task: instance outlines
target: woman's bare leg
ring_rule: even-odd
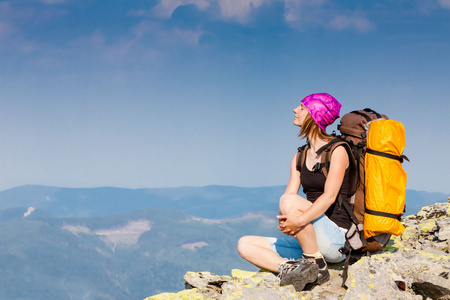
[[[308,224],[308,225],[298,232],[295,237],[301,246],[303,253],[309,254],[316,253],[319,251],[317,243],[316,238],[315,232],[312,224]]]
[[[237,249],[241,257],[258,267],[264,269],[274,272],[278,272],[279,264],[286,261],[270,248],[270,244],[266,237],[256,236],[244,236],[239,240]]]
[[[280,213],[285,214],[289,214],[290,210],[306,211],[311,205],[309,201],[297,194],[289,193],[283,195],[280,199]],[[295,237],[301,246],[303,252],[308,254],[315,253],[319,251],[316,239],[315,231],[311,223],[303,227],[295,236]]]
[[[258,267],[264,269],[274,272],[278,272],[279,264],[287,261],[270,248],[270,244],[266,237],[256,236],[244,236],[239,240],[237,249],[241,257]],[[317,244],[315,232],[312,224],[308,224],[299,231],[295,236],[295,237],[301,246],[303,253],[311,254],[319,251]],[[284,194],[280,200],[280,213],[284,214],[290,210],[306,211],[310,206],[310,202],[297,194]]]

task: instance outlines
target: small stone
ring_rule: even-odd
[[[422,234],[433,233],[437,230],[437,227],[436,220],[430,220],[423,224],[422,223],[421,230]]]
[[[450,240],[450,225],[446,227],[441,227],[441,229],[439,231],[437,236],[440,241],[443,241]]]
[[[448,245],[447,241],[444,241],[440,242],[436,242],[434,246],[434,248],[442,252],[444,256],[447,253],[449,253],[449,243]]]

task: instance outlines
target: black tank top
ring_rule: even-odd
[[[306,167],[306,163],[304,163],[301,172],[301,183],[303,187],[303,191],[306,195],[308,200],[313,203],[323,194],[326,178],[322,172],[317,172],[311,171]],[[340,206],[337,199],[336,199],[334,203],[329,207],[325,214],[328,218],[342,228],[349,229],[351,225],[351,220],[348,214],[344,208]],[[345,173],[343,182],[339,194],[346,196],[348,195],[349,181],[349,169],[347,168]]]

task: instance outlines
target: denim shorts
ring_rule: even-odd
[[[325,215],[323,215],[312,222],[315,232],[319,250],[327,262],[334,263],[340,262],[345,259],[345,255],[341,254],[339,250],[345,243],[345,234],[347,230],[339,227]],[[269,237],[267,238],[270,244],[271,249],[276,252],[282,257],[289,260],[296,260],[301,258],[303,252],[301,246],[295,238],[291,236],[287,236],[284,238],[275,238]]]

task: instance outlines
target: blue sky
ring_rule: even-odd
[[[329,92],[343,104],[342,113],[361,108],[370,107],[402,122],[406,129],[406,154],[412,161],[403,165],[408,174],[408,189],[450,193],[448,170],[450,163],[446,156],[450,143],[448,126],[450,87],[450,0],[390,1],[218,0],[140,0],[133,1],[91,0],[0,1],[0,180],[0,190],[26,184],[37,184],[68,187],[114,186],[127,188],[219,185],[254,186],[284,185],[288,181],[290,160],[303,141],[297,139],[298,128],[292,125],[294,109],[305,95],[315,92]]]

